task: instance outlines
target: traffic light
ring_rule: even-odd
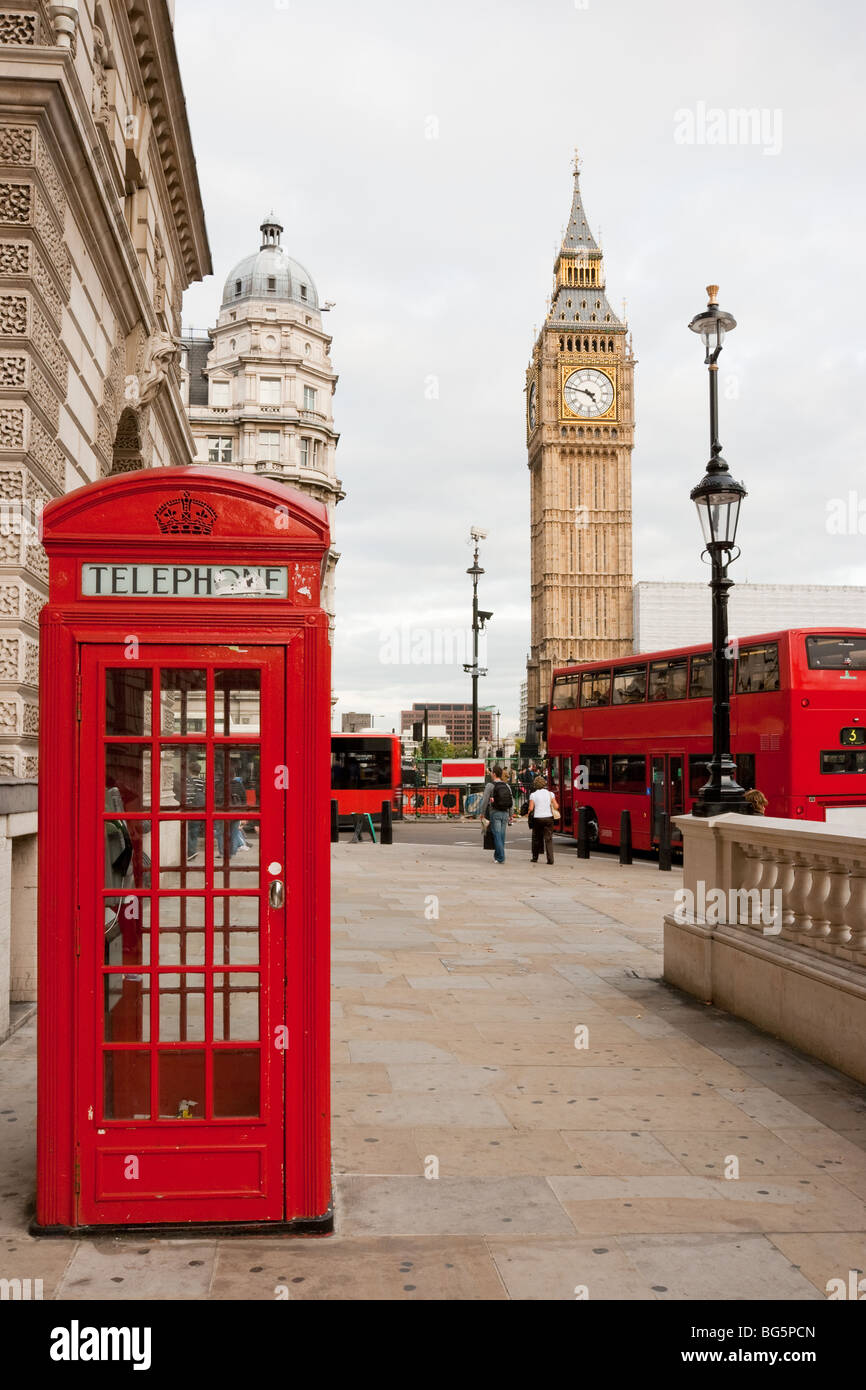
[[[547,704],[540,704],[535,707],[535,728],[536,732],[542,740],[546,741],[547,737],[548,719],[548,708]]]
[[[423,739],[423,722],[413,722],[413,742],[421,742]]]

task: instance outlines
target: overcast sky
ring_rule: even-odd
[[[261,217],[273,205],[285,223],[284,246],[312,272],[321,300],[331,299],[338,471],[347,494],[336,513],[338,624],[333,682],[343,709],[370,711],[387,728],[412,700],[470,699],[461,664],[398,664],[401,627],[423,656],[423,634],[464,627],[471,599],[469,527],[483,526],[481,606],[494,611],[480,700],[502,710],[502,732],[515,727],[529,637],[529,500],[524,427],[524,373],[551,287],[554,254],[570,207],[572,149],[580,150],[582,190],[590,227],[603,241],[609,299],[617,313],[625,297],[636,357],[636,443],[633,456],[634,579],[703,580],[699,526],[688,491],[701,477],[708,453],[706,385],[700,342],[686,328],[712,281],[739,324],[721,358],[721,440],[733,473],[747,484],[735,581],[866,583],[866,535],[828,533],[828,505],[854,490],[864,501],[864,137],[862,82],[865,8],[854,0],[739,0],[700,8],[691,0],[439,0],[433,5],[401,0],[177,0],[176,35],[216,274],[185,295],[185,325],[203,329],[214,322],[224,278],[237,260],[257,248]],[[718,116],[743,107],[763,113],[756,141],[743,142]]]

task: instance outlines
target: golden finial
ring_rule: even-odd
[[[705,288],[709,298],[709,306],[717,305],[718,301],[718,297],[719,285],[709,285]]]
[[[578,174],[580,170],[580,160],[577,146],[574,148],[573,165],[573,170],[575,174]]]

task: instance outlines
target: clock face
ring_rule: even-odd
[[[602,371],[592,368],[581,368],[569,375],[564,385],[563,392],[566,403],[575,415],[585,418],[593,418],[606,414],[613,402],[614,388],[611,379]]]
[[[536,384],[534,381],[530,387],[528,398],[528,414],[529,426],[531,430],[535,429],[537,417],[537,391]]]

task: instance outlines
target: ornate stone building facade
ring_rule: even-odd
[[[344,495],[336,470],[335,455],[339,436],[335,429],[331,404],[337,380],[329,355],[332,340],[323,327],[323,315],[332,305],[320,305],[317,289],[308,271],[288,254],[281,243],[283,225],[272,212],[262,221],[260,249],[239,262],[226,277],[217,323],[206,336],[183,338],[182,374],[183,390],[199,462],[226,463],[300,488],[325,504],[333,538],[335,506]],[[334,622],[334,572],[339,554],[331,546],[321,601]]]
[[[633,380],[634,361],[627,325],[613,313],[606,296],[603,255],[588,226],[580,193],[578,163],[575,159],[573,198],[569,221],[554,267],[554,287],[545,321],[535,343],[526,381],[526,422],[531,495],[531,650],[527,668],[528,724],[534,729],[534,706],[548,702],[552,669],[559,663],[599,659],[632,651],[631,460],[634,429]]]
[[[211,269],[203,213],[172,33],[172,14],[166,0],[68,0],[62,4],[9,2],[0,10],[0,776],[35,776],[37,731],[38,614],[46,596],[47,564],[37,536],[38,514],[45,501],[110,471],[190,461],[194,450],[179,391],[178,363],[182,292]]]
[[[190,462],[195,451],[180,394],[179,365],[182,293],[188,284],[211,272],[204,217],[176,56],[170,0],[8,0],[0,6],[0,1039],[7,1029],[11,1001],[35,1000],[36,788],[38,726],[38,619],[47,594],[47,561],[39,541],[38,518],[45,501],[113,471]]]

